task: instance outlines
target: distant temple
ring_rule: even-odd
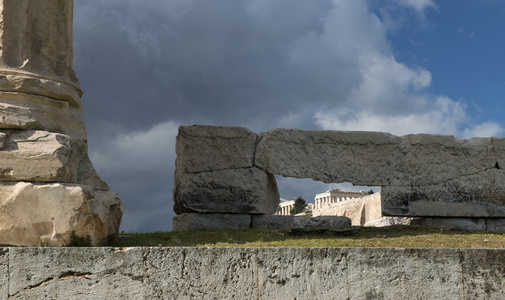
[[[316,195],[315,200],[315,205],[314,209],[320,209],[333,203],[336,203],[354,199],[355,198],[360,198],[367,195],[369,193],[364,191],[356,192],[352,192],[342,191],[339,189],[333,189]]]
[[[295,202],[295,200],[288,200],[281,198],[280,197],[280,202],[277,208],[275,215],[291,215],[291,209],[294,208]],[[310,203],[306,205],[306,210],[308,211],[312,211],[314,204]],[[304,214],[308,214],[306,213],[301,213]]]
[[[350,218],[353,226],[362,226],[368,223],[382,219],[381,202],[381,192],[372,194],[366,191],[354,192],[342,191],[339,189],[334,189],[315,195],[315,204],[309,203],[303,215],[310,215],[314,217],[326,215],[337,216],[345,216]],[[287,200],[281,198],[275,215],[290,215],[291,210],[294,206],[296,200]]]

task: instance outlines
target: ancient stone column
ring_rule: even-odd
[[[92,245],[103,245],[117,236],[123,208],[117,194],[110,192],[108,187],[97,175],[87,155],[87,139],[82,115],[81,98],[82,92],[73,69],[73,37],[72,32],[73,0],[0,0],[0,244],[31,246],[43,245],[65,245],[71,241],[71,236],[88,237]]]

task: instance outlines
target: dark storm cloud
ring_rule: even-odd
[[[75,13],[76,66],[85,94],[84,99],[90,112],[87,116],[89,131],[94,131],[93,126],[104,126],[103,122],[120,123],[125,129],[146,128],[168,119],[191,120],[195,122],[235,124],[260,117],[268,123],[273,124],[288,106],[295,111],[308,100],[317,102],[321,96],[316,94],[307,77],[317,75],[300,72],[288,57],[299,38],[309,34],[321,34],[331,3],[327,1],[277,1],[273,4],[260,1],[228,1],[179,2],[175,1],[110,1],[76,2]],[[325,94],[336,88],[321,81],[317,85],[327,85],[320,90]],[[317,73],[326,78],[333,72],[328,68]]]

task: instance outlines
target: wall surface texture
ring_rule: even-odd
[[[417,249],[365,248],[177,248],[0,248],[0,299],[291,299],[505,299],[505,251],[486,249]]]

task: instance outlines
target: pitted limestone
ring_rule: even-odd
[[[55,183],[49,184],[41,183],[37,184],[25,182],[0,182],[0,244],[22,246],[38,246],[42,243],[51,246],[64,246],[70,242],[70,237],[73,230],[79,236],[83,237],[90,236],[93,245],[100,245],[107,244],[109,240],[115,238],[117,228],[120,224],[122,213],[122,206],[117,194],[107,191],[100,191],[84,185]]]
[[[274,176],[256,168],[222,170],[210,172],[190,173],[184,173],[176,170],[174,193],[173,194],[175,204],[174,209],[176,213],[196,212],[205,213],[239,213],[262,214],[273,214],[276,210],[280,198],[278,192],[276,182]]]
[[[224,170],[244,168],[249,168],[253,167],[255,146],[256,146],[257,135],[245,128],[240,127],[218,126],[180,126],[176,144],[177,162],[177,168],[181,171],[189,173]]]
[[[77,183],[77,175],[81,153],[86,150],[84,141],[74,139],[66,135],[42,131],[23,130],[9,132],[9,138],[2,150],[0,150],[0,181],[29,181],[60,182]]]

